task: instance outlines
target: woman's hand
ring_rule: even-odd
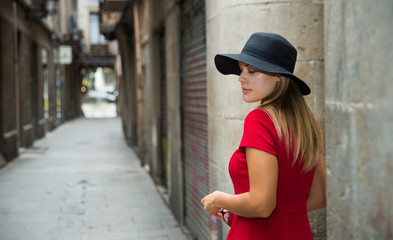
[[[217,191],[214,192],[204,197],[201,201],[204,207],[204,210],[209,213],[209,214],[218,217],[216,218],[221,218],[222,216],[219,212],[221,209],[221,207],[217,205],[217,201],[219,197],[223,195],[223,192]]]

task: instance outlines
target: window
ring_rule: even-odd
[[[102,44],[106,43],[105,40],[104,36],[101,34],[100,35],[99,22],[99,14],[97,13],[90,13],[90,44],[94,44],[92,45],[98,44]]]

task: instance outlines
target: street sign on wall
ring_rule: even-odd
[[[71,64],[72,62],[72,47],[67,45],[63,45],[59,47],[59,63],[62,64]]]

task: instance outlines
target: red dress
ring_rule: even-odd
[[[293,165],[293,153],[290,149],[289,158],[287,157],[285,144],[279,141],[278,136],[273,123],[269,115],[265,110],[260,109],[256,109],[249,113],[244,122],[244,133],[240,145],[231,158],[229,165],[229,172],[233,183],[235,194],[240,194],[249,191],[249,179],[247,163],[245,152],[245,147],[250,147],[259,149],[270,153],[276,156],[278,163],[278,178],[276,207],[270,217],[266,218],[247,218],[230,214],[232,224],[227,239],[232,240],[261,240],[265,239],[270,240],[305,240],[312,239],[311,229],[309,223],[306,205],[309,192],[315,171],[315,168],[308,172],[302,171],[302,166],[298,164],[299,160]]]

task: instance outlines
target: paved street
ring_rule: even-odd
[[[143,239],[166,240],[180,240],[187,239],[168,208],[165,204],[147,173],[140,166],[139,161],[131,149],[126,146],[121,130],[121,122],[119,118],[105,119],[86,119],[82,118],[65,123],[42,139],[35,142],[33,147],[28,149],[17,159],[0,170],[0,240],[139,240]]]

